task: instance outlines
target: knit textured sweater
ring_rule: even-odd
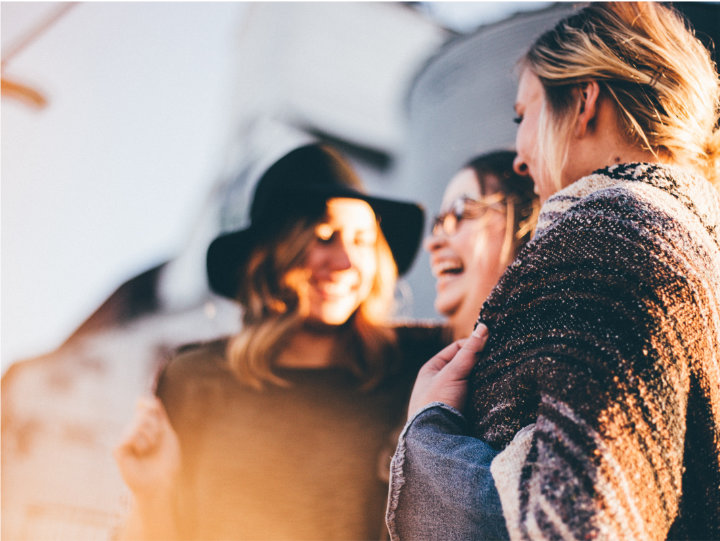
[[[720,539],[720,196],[708,182],[681,169],[653,164],[625,164],[600,170],[559,191],[544,204],[536,236],[518,255],[483,307],[479,319],[489,326],[489,340],[471,376],[469,412],[473,435],[504,451],[491,464],[511,539]]]

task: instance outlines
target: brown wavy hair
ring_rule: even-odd
[[[227,352],[231,369],[240,382],[258,390],[268,385],[288,386],[288,382],[273,372],[274,365],[292,335],[299,331],[304,321],[295,287],[299,285],[287,282],[293,270],[300,268],[315,237],[316,220],[301,218],[268,242],[258,245],[250,256],[244,270],[244,278],[240,285],[237,299],[241,306],[243,329],[229,341]],[[338,328],[337,348],[344,353],[336,357],[359,379],[362,388],[369,389],[381,381],[388,369],[388,359],[396,345],[395,334],[388,324],[392,311],[398,272],[390,248],[379,226],[376,245],[377,269],[370,293],[347,322]]]
[[[534,183],[530,177],[518,175],[513,168],[513,161],[516,155],[515,151],[501,150],[480,155],[469,161],[463,168],[472,169],[478,180],[481,196],[494,192],[502,193],[506,218],[505,233],[500,260],[502,264],[507,265],[513,260],[522,246],[530,240],[537,224],[540,206],[538,197],[534,191]],[[490,178],[495,178],[498,183],[492,182]]]

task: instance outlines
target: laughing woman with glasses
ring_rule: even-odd
[[[508,265],[531,235],[537,218],[539,205],[530,177],[517,175],[513,170],[514,151],[496,151],[476,157],[460,169],[446,187],[440,213],[431,224],[431,234],[425,241],[425,249],[429,252],[432,272],[436,279],[435,309],[446,318],[455,340],[468,336],[473,329],[480,307]]]

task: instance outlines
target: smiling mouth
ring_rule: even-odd
[[[433,266],[433,274],[437,278],[461,275],[464,271],[464,266],[459,262],[444,261]]]
[[[320,295],[322,297],[326,299],[331,299],[335,300],[347,297],[353,293],[353,288],[347,285],[329,284],[316,284],[315,289]]]

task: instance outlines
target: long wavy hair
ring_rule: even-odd
[[[544,88],[546,98],[540,117],[540,134],[539,149],[544,159],[547,175],[560,188],[560,172],[567,158],[568,140],[579,111],[580,86],[595,79],[599,84],[602,93],[614,103],[627,141],[653,153],[661,161],[667,160],[695,169],[720,189],[720,81],[716,67],[708,50],[696,37],[681,14],[669,7],[657,2],[596,2],[560,21],[556,26],[539,37],[520,62],[520,68],[526,67],[539,78]]]
[[[288,382],[273,372],[274,365],[291,337],[301,329],[305,319],[300,308],[297,290],[302,284],[292,283],[295,270],[301,267],[310,246],[314,242],[316,220],[302,217],[265,242],[258,243],[246,264],[237,299],[242,308],[242,331],[229,340],[227,352],[231,369],[240,382],[258,390],[267,385],[288,386]],[[379,383],[390,368],[388,359],[393,359],[392,352],[396,345],[395,333],[388,324],[392,313],[395,287],[398,272],[389,246],[379,226],[376,247],[377,269],[369,295],[345,324],[338,327],[337,350],[343,352],[335,357],[357,377],[361,388],[370,389]]]

